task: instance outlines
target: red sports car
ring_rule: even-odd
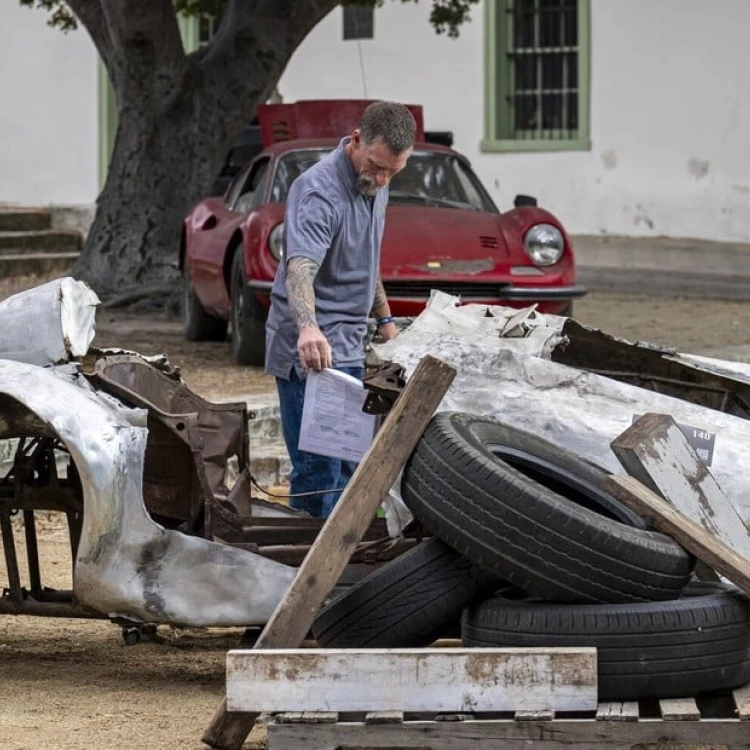
[[[518,306],[538,303],[540,312],[570,315],[572,300],[585,294],[585,289],[577,285],[573,251],[563,227],[555,216],[537,207],[535,199],[518,195],[513,210],[500,212],[464,157],[447,146],[432,142],[421,126],[421,107],[411,107],[418,124],[418,141],[405,169],[392,180],[381,257],[381,274],[393,314],[402,318],[419,314],[434,288],[459,296],[462,301]],[[283,259],[283,227],[285,198],[294,179],[336,147],[340,137],[353,131],[367,102],[328,102],[267,105],[258,109],[261,131],[265,147],[232,181],[223,197],[211,197],[197,204],[184,221],[179,263],[183,276],[183,332],[188,340],[224,340],[230,323],[233,358],[240,364],[261,366],[264,360],[265,326],[271,288],[278,263]]]

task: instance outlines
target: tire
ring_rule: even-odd
[[[544,440],[489,419],[458,413],[441,413],[432,420],[405,467],[401,491],[406,504],[429,531],[476,564],[523,590],[550,601],[619,603],[676,598],[689,581],[695,560],[668,536],[634,526],[602,489],[608,473]],[[523,457],[536,456],[561,469],[557,477],[547,476],[536,467],[523,466]],[[498,458],[492,451],[505,452],[507,461]],[[589,486],[589,497],[578,490]],[[620,520],[614,520],[613,513],[620,513]]]
[[[183,335],[187,341],[224,341],[227,335],[228,321],[212,316],[204,309],[195,292],[189,271],[185,266],[182,273],[182,307],[181,314]]]
[[[750,606],[746,597],[733,587],[717,583],[690,584],[679,600],[611,605],[568,605],[539,602],[509,601],[497,596],[465,610],[462,620],[462,643],[471,647],[597,647],[599,700],[622,701],[648,697],[663,698],[690,697],[702,692],[734,688],[750,682]]]
[[[243,252],[240,246],[234,255],[231,274],[231,342],[233,359],[238,365],[263,367],[265,358],[265,329],[266,313],[257,302],[252,292],[247,289]]]
[[[462,610],[477,598],[501,587],[503,583],[493,575],[482,571],[434,537],[424,542],[383,566],[357,583],[322,609],[313,623],[312,632],[319,646],[341,648],[380,648],[425,646],[444,635],[459,623]]]

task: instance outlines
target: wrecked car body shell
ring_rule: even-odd
[[[632,343],[586,327],[569,318],[538,314],[533,307],[520,311],[498,306],[458,305],[457,298],[436,291],[424,313],[396,338],[374,348],[379,359],[401,365],[409,376],[421,358],[429,354],[457,368],[458,374],[438,410],[460,411],[498,419],[551,441],[614,473],[624,473],[609,444],[645,412],[673,415],[746,524],[750,522],[750,499],[747,495],[747,474],[737,468],[746,465],[750,449],[750,366],[676,353],[672,350],[643,343]]]
[[[191,391],[164,357],[145,358],[132,352],[88,350],[94,335],[94,312],[98,299],[83,283],[64,278],[10,298],[0,308],[6,315],[0,341],[0,456],[4,469],[0,477],[0,528],[9,586],[0,595],[0,614],[109,618],[122,623],[168,623],[180,626],[244,626],[264,624],[279,603],[324,521],[251,496],[248,466],[248,412],[246,403],[210,403]],[[73,567],[72,591],[51,590],[42,584],[34,513],[48,510],[63,513],[68,521]],[[378,518],[351,559],[364,567],[390,559],[414,544],[414,540],[388,540],[385,522]],[[23,586],[11,517],[22,514],[30,586]],[[45,332],[35,336],[35,319]]]

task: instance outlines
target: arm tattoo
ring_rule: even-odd
[[[376,317],[382,317],[390,314],[387,297],[381,278],[378,276],[375,288],[374,301],[373,299],[372,311]]]
[[[287,270],[286,287],[290,311],[297,328],[301,331],[303,327],[318,327],[315,315],[315,299],[313,282],[319,268],[319,264],[312,260],[304,257],[295,257],[288,261]]]

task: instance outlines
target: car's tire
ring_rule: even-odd
[[[381,648],[425,646],[449,632],[459,623],[462,610],[476,599],[504,585],[494,575],[481,570],[437,539],[433,538],[421,543],[408,552],[385,564],[358,582],[323,608],[317,616],[312,627],[313,635],[320,646],[340,648]]]
[[[190,341],[222,341],[226,339],[228,325],[228,321],[216,317],[210,314],[204,309],[195,292],[189,270],[184,266],[182,273],[182,296],[181,313],[183,336]]]
[[[231,342],[233,359],[238,365],[263,366],[265,358],[265,332],[266,312],[258,303],[254,295],[247,287],[243,253],[241,247],[236,250],[232,263],[230,291],[231,295]]]
[[[442,413],[433,418],[406,465],[402,483],[402,499],[427,529],[473,562],[518,587],[550,601],[625,602],[676,598],[688,582],[694,566],[694,559],[668,536],[612,519],[617,503],[612,497],[608,519],[603,507],[605,471],[542,439],[489,419],[460,413]],[[564,483],[562,474],[554,481],[533,467],[524,467],[518,456],[537,456],[579,478],[581,484],[599,488],[596,511],[583,505],[592,501]],[[493,450],[504,452],[513,465],[493,454]]]
[[[611,701],[633,700],[641,697],[672,698],[692,696],[704,692],[737,687],[750,681],[750,606],[746,597],[735,588],[718,583],[699,582],[689,586],[681,599],[664,602],[646,602],[611,605],[568,605],[529,601],[512,601],[494,597],[466,609],[462,619],[462,643],[468,647],[597,647],[599,700]]]

